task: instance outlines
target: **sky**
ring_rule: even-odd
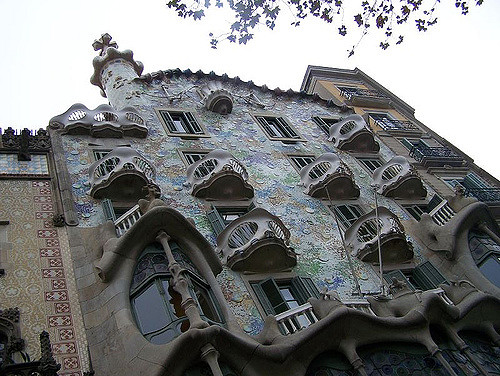
[[[0,0],[0,34],[1,38],[0,81],[0,128],[31,129],[45,128],[52,117],[65,112],[73,103],[82,103],[92,109],[107,101],[89,81],[93,72],[92,59],[96,55],[91,45],[105,31],[118,43],[120,50],[131,49],[136,60],[143,61],[144,73],[177,68],[223,73],[273,88],[298,90],[308,65],[327,66],[352,69],[358,67],[413,107],[417,118],[459,148],[495,177],[500,178],[499,146],[500,122],[495,114],[499,105],[500,77],[498,70],[500,59],[500,0],[486,0],[481,7],[471,7],[469,15],[463,16],[455,9],[453,0],[441,0],[438,24],[426,33],[419,33],[412,28],[407,32],[404,43],[384,51],[379,48],[377,38],[364,38],[353,57],[347,58],[347,51],[359,38],[349,33],[350,39],[338,36],[337,27],[314,20],[307,21],[297,28],[289,26],[285,19],[272,32],[262,27],[257,31],[254,39],[244,46],[222,42],[215,51],[209,45],[209,32],[221,33],[231,24],[228,14],[218,15],[200,22],[181,19],[165,6],[166,0],[133,1],[125,0],[22,0]]]

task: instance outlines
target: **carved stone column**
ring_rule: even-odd
[[[205,328],[209,326],[208,323],[202,320],[198,306],[192,297],[189,290],[188,281],[183,275],[185,270],[174,258],[172,252],[168,243],[170,239],[169,235],[165,231],[160,231],[156,239],[156,240],[161,243],[167,257],[169,270],[172,276],[169,282],[173,289],[181,295],[181,307],[185,312],[190,324],[190,328]]]

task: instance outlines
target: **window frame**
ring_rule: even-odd
[[[194,155],[196,154],[205,156],[212,151],[214,150],[212,149],[207,149],[187,148],[183,148],[181,149],[177,149],[180,158],[185,166],[185,167],[189,167],[192,164],[196,162],[197,161],[190,162],[189,157],[188,159],[187,154],[191,154]]]
[[[333,217],[337,219],[340,226],[339,230],[346,232],[348,228],[349,228],[361,217],[367,213],[362,206],[357,203],[331,203],[333,204],[328,203],[327,206],[332,213]],[[359,211],[360,215],[356,218],[352,220],[350,220],[337,208],[342,206],[346,207],[352,214],[352,207]]]
[[[176,333],[172,340],[176,338],[183,333],[179,323],[187,323],[187,330],[189,327],[189,320],[186,313],[182,316],[178,316],[174,306],[168,297],[174,298],[169,290],[172,276],[169,271],[157,271],[147,277],[132,288],[132,283],[128,291],[130,301],[131,311],[138,329],[147,341],[156,344],[150,340],[157,335],[161,335],[171,329]],[[203,280],[201,276],[185,267],[185,272],[190,294],[196,303],[202,315],[211,322],[219,323],[223,323],[223,317],[215,295],[212,291],[209,284]],[[166,319],[166,323],[162,328],[151,330],[146,333],[143,332],[142,325],[136,307],[136,299],[153,286],[155,286],[156,292],[160,295],[161,305]],[[137,260],[134,270],[134,276],[141,260],[149,254],[156,254],[164,256],[168,264],[165,254],[160,244],[153,243],[145,248]],[[215,317],[216,321],[210,318],[208,314],[204,312],[200,303],[194,286],[201,288],[208,297],[211,311],[210,315]],[[175,250],[187,257],[183,252],[182,249],[176,242],[170,241],[169,244],[173,252]],[[165,290],[165,284],[169,284],[167,290]],[[177,298],[181,298],[180,293]],[[161,343],[169,343],[170,341]]]
[[[373,173],[376,169],[377,168],[382,166],[386,163],[380,156],[376,155],[374,156],[355,156],[356,159],[362,167],[366,171],[371,175],[373,175]],[[381,165],[372,170],[368,165],[367,162],[372,162],[376,160]]]
[[[445,276],[434,265],[431,261],[427,260],[412,268],[402,269],[395,269],[384,271],[383,275],[384,279],[388,286],[392,283],[392,277],[400,278],[404,278],[404,281],[411,290],[420,290],[425,291],[434,289],[439,287],[440,284],[449,284],[449,283]]]
[[[251,115],[254,120],[258,125],[267,138],[272,141],[280,141],[287,144],[301,142],[306,142],[306,141],[292,124],[286,117],[270,113],[252,113]],[[281,126],[287,127],[290,131],[294,133],[296,137],[289,137],[285,134],[287,130],[279,129],[276,133],[280,134],[280,136],[273,135],[266,129],[266,124],[263,124],[263,120],[267,123],[268,118],[274,120],[281,124]],[[275,130],[270,130],[273,132]]]
[[[243,213],[238,218],[248,213],[256,207],[253,201],[244,206],[240,203],[233,205],[216,205],[212,204],[206,214],[215,235],[217,237],[232,221],[227,222],[223,215],[220,211],[231,211]],[[236,220],[237,218],[233,219]]]
[[[315,155],[311,154],[289,153],[291,154],[285,154],[286,157],[289,161],[292,167],[299,173],[300,173],[301,169],[311,163],[315,161],[317,158]],[[308,158],[312,158],[311,162],[310,162],[305,165],[301,167],[299,165],[296,161],[296,158],[300,158],[303,159]]]
[[[202,123],[198,117],[194,109],[163,107],[159,108],[154,108],[155,112],[167,135],[171,137],[177,137],[191,139],[204,138],[208,138],[210,137]],[[175,124],[175,120],[172,119],[172,113],[179,115],[185,119],[182,126],[184,132],[179,132],[172,130],[167,122],[169,121],[173,124]],[[199,127],[200,132],[189,132],[189,129],[186,129],[190,123],[194,123],[195,125]],[[164,117],[163,113],[167,113],[170,118],[169,120]]]
[[[342,120],[341,116],[336,117],[332,116],[312,116],[312,120],[325,134],[329,135],[330,133],[329,131],[331,127],[332,126],[336,124]],[[331,124],[329,124],[328,121],[335,121]]]

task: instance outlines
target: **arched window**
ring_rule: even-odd
[[[500,287],[500,245],[498,244],[485,233],[479,230],[474,229],[469,232],[469,248],[476,264],[484,276],[492,283],[499,287]]]
[[[164,251],[160,244],[155,243],[147,247],[140,256],[135,269],[130,290],[131,306],[138,326],[142,334],[151,342],[157,344],[167,343],[189,328],[189,321],[181,305],[181,295],[174,290],[170,285],[171,276],[168,269],[168,261]],[[198,304],[202,318],[209,322],[216,323],[221,321],[215,302],[209,287],[196,268],[175,242],[168,242],[176,261],[187,271],[185,275],[189,282],[189,288],[192,296]]]

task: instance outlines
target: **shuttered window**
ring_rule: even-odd
[[[296,307],[305,303],[312,297],[319,298],[319,293],[315,284],[309,277],[296,277],[290,280],[280,281],[269,278],[259,282],[255,282],[251,284],[254,291],[265,313],[269,315],[275,315]]]
[[[315,116],[311,119],[328,135],[329,135],[329,131],[332,125],[336,124],[337,123],[342,119],[340,118],[328,118]]]
[[[224,229],[228,225],[234,220],[244,215],[256,207],[252,202],[249,206],[241,207],[218,207],[212,206],[210,211],[207,212],[207,217],[212,226],[216,236],[218,236]]]
[[[430,261],[426,261],[411,270],[405,270],[404,272],[400,270],[394,270],[384,273],[384,278],[389,285],[392,283],[392,279],[395,278],[406,283],[410,289],[415,290],[415,289],[426,290],[436,289],[441,284],[448,284],[446,279]]]
[[[293,128],[285,119],[281,117],[267,116],[255,116],[256,119],[268,137],[272,139],[300,140],[300,136]]]
[[[193,113],[186,111],[171,110],[157,109],[157,112],[162,122],[166,129],[168,134],[173,135],[195,135],[199,136],[201,135],[205,135],[205,131],[199,123]]]

